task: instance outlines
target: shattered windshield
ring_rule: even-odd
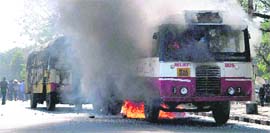
[[[214,53],[241,53],[245,52],[244,34],[242,30],[234,30],[228,26],[221,25],[215,26],[211,26],[207,25],[199,26],[197,25],[184,30],[182,32],[177,30],[177,28],[170,27],[164,28],[161,37],[161,43],[164,47],[162,51],[166,61],[167,59],[168,61],[172,60],[195,61],[210,61],[215,59]]]

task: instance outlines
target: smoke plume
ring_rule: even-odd
[[[248,17],[236,0],[205,0],[201,1],[195,0],[135,0],[59,0],[57,5],[60,17],[59,22],[59,31],[65,35],[70,36],[74,39],[74,53],[70,53],[78,56],[81,62],[72,66],[81,71],[82,75],[82,93],[92,100],[97,100],[94,102],[99,102],[98,97],[107,97],[106,93],[112,91],[117,98],[123,99],[134,96],[137,97],[148,93],[142,90],[147,90],[141,81],[134,80],[133,76],[135,72],[134,67],[138,58],[150,56],[151,51],[153,34],[158,26],[163,23],[173,21],[185,25],[183,10],[221,10],[225,12],[224,22],[238,28],[244,19],[248,21]],[[168,19],[170,15],[179,14],[179,19],[175,20]]]

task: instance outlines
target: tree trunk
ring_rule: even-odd
[[[253,0],[248,0],[248,14],[251,16],[253,16],[254,9],[253,6]]]

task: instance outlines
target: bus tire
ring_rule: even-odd
[[[52,92],[53,93],[48,93],[46,96],[46,107],[48,111],[52,111],[55,110],[56,100],[56,93]]]
[[[218,102],[214,104],[212,111],[213,116],[217,125],[221,125],[226,124],[229,118],[230,114],[230,102],[228,101],[224,101],[226,102]]]
[[[145,102],[144,107],[144,112],[146,121],[153,122],[157,122],[158,120],[160,108],[160,106],[157,102],[151,101],[153,102]]]
[[[37,108],[37,94],[31,93],[30,96],[30,108],[35,109],[33,108]]]
[[[112,115],[117,115],[121,112],[122,102],[115,101],[113,104],[109,104],[108,107],[108,113]]]

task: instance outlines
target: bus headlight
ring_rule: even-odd
[[[180,93],[183,95],[185,95],[189,92],[188,91],[187,87],[183,87],[180,89]]]
[[[231,96],[235,94],[235,89],[233,87],[229,87],[228,90],[228,94],[231,95]]]

